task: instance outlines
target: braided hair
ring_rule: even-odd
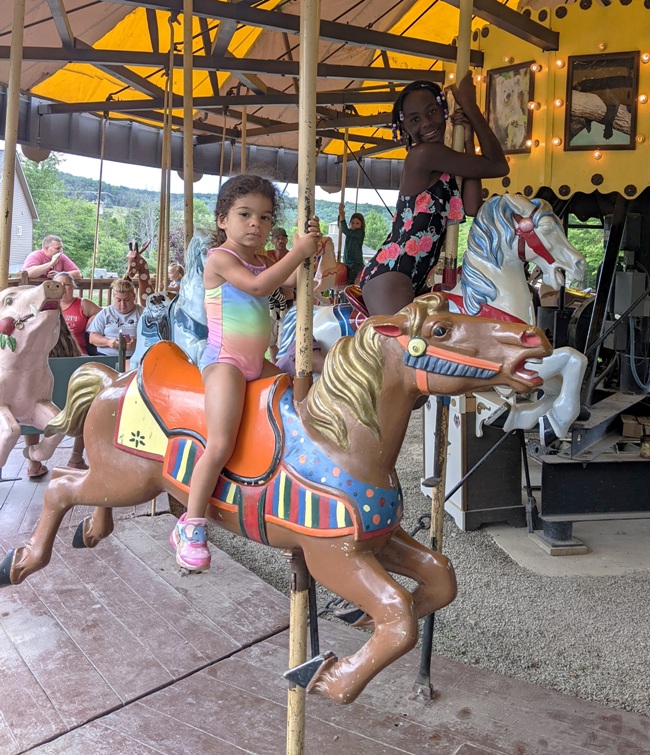
[[[398,142],[405,145],[407,149],[412,146],[410,137],[404,127],[404,114],[403,109],[405,99],[410,93],[424,89],[430,91],[433,95],[438,105],[442,107],[445,120],[448,120],[449,116],[448,104],[445,94],[439,85],[430,81],[419,80],[411,83],[402,90],[394,104],[391,117],[393,139]]]

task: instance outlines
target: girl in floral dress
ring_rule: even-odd
[[[465,214],[474,216],[482,203],[481,179],[505,176],[510,170],[497,138],[488,125],[478,107],[472,78],[470,73],[452,91],[457,105],[451,121],[464,126],[465,152],[457,152],[444,145],[445,128],[449,115],[445,95],[436,83],[419,80],[405,87],[395,103],[392,116],[394,138],[406,146],[407,152],[400,184],[400,190],[391,231],[384,245],[366,266],[360,280],[365,304],[370,314],[394,314],[427,290],[427,278],[440,257],[448,223],[463,221]],[[479,141],[481,154],[475,153],[474,135]],[[458,186],[455,176],[462,177],[462,189]]]

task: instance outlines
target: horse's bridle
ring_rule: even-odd
[[[533,219],[537,209],[528,217],[524,217],[516,213],[512,213],[516,223],[515,228],[515,233],[518,237],[518,257],[522,262],[526,262],[525,249],[526,244],[541,258],[551,265],[555,263],[555,259],[545,247],[537,235],[535,229],[535,224]]]
[[[442,360],[466,367],[487,371],[496,374],[501,370],[502,365],[488,360],[472,357],[429,345],[425,339],[417,336],[413,337],[405,336],[398,336],[397,340],[405,351],[405,363],[414,361],[429,357]],[[416,375],[416,384],[423,393],[428,393],[427,373],[431,371],[423,367],[415,367]],[[441,371],[437,374],[445,375]],[[411,357],[409,361],[407,354]]]

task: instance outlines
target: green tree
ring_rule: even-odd
[[[386,217],[375,210],[372,210],[365,215],[365,235],[364,244],[369,247],[377,251],[384,242],[390,229],[390,226]]]

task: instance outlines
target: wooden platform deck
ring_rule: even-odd
[[[72,550],[73,530],[86,512],[76,510],[61,529],[51,564],[20,586],[0,589],[0,755],[29,751],[70,755],[177,753],[284,753],[285,747],[286,688],[288,600],[227,556],[213,549],[213,568],[205,575],[186,577],[179,575],[167,537],[174,521],[161,500],[152,518],[149,505],[119,512],[114,534],[93,550]],[[515,754],[520,755],[633,755],[650,752],[650,719],[591,703],[434,656],[433,679],[440,696],[426,705],[412,698],[419,657],[414,651],[383,672],[352,705],[344,706],[310,695],[307,700],[306,753],[433,753],[461,755]],[[47,476],[39,483],[26,480],[22,456],[16,450],[2,473],[24,477],[16,482],[0,482],[0,556],[32,534]],[[342,655],[355,651],[366,636],[343,625],[320,621],[321,647]],[[62,448],[54,458],[63,461],[68,451]]]

